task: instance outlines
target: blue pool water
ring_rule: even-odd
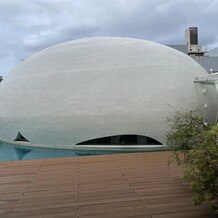
[[[124,150],[123,152],[115,151],[106,151],[94,150],[96,151],[90,150],[80,151],[56,149],[41,148],[33,147],[30,148],[28,147],[19,146],[0,142],[0,162],[19,160],[38,159],[49,158],[68,157],[75,156],[85,156],[94,155],[109,154],[120,153],[124,153]]]

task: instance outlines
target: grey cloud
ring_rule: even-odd
[[[38,51],[54,44],[74,39],[97,36],[120,36],[141,38],[159,42],[165,44],[170,44],[184,43],[184,30],[189,26],[198,26],[200,33],[200,42],[207,47],[211,48],[218,45],[217,23],[216,21],[218,9],[218,1],[208,0],[171,0],[167,1],[157,0],[82,0],[36,0],[32,1],[26,0],[0,0],[0,63],[3,70],[7,71],[21,60]],[[7,58],[4,57],[7,53]]]
[[[96,27],[94,26],[88,26],[84,25],[82,26],[74,27],[70,27],[57,30],[56,32],[48,31],[44,31],[40,32],[43,34],[34,34],[24,39],[24,43],[23,44],[25,48],[25,50],[30,52],[33,51],[37,51],[52,45],[65,41],[87,37],[89,37],[96,31]]]

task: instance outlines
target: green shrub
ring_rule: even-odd
[[[212,206],[216,213],[218,209],[218,145],[217,141],[218,131],[218,126],[211,126],[206,123],[202,117],[198,115],[197,110],[192,111],[182,112],[178,112],[175,116],[167,119],[168,124],[169,122],[170,130],[166,136],[168,144],[172,150],[172,155],[169,160],[169,164],[175,162],[179,165],[183,165],[184,169],[184,178],[189,180],[191,183],[191,187],[194,192],[194,196],[193,200],[195,204],[199,204],[205,201],[210,202]]]

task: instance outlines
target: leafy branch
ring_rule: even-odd
[[[218,208],[218,146],[217,142],[218,130],[218,126],[212,126],[207,124],[202,116],[199,115],[197,110],[188,111],[182,112],[177,111],[175,116],[167,119],[167,121],[170,127],[170,131],[166,134],[167,142],[172,150],[172,154],[168,162],[169,165],[175,163],[184,167],[184,178],[189,180],[191,183],[191,187],[195,194],[193,200],[195,204],[199,204],[205,201],[209,201],[217,214]]]

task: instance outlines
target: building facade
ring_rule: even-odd
[[[87,144],[91,145],[95,144],[98,146],[104,144],[118,145],[123,146],[131,144],[140,145],[144,144],[148,146],[154,145],[161,146],[166,145],[165,135],[169,128],[165,119],[174,115],[177,110],[199,108],[202,115],[211,123],[217,123],[217,90],[212,78],[198,63],[188,56],[174,49],[150,41],[127,38],[105,38],[91,38],[71,41],[56,45],[41,51],[21,62],[0,85],[0,137],[6,142],[38,146],[65,148],[73,148]]]

